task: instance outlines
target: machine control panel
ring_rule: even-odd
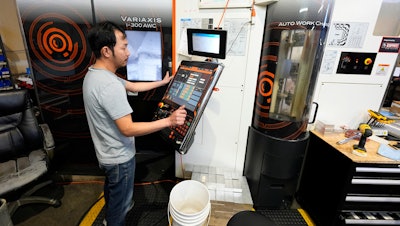
[[[161,137],[177,151],[182,154],[186,154],[188,150],[193,142],[196,127],[209,100],[222,71],[224,67],[222,64],[204,61],[182,61],[173,79],[170,83],[154,114],[153,120],[156,120],[168,117],[171,113],[182,105],[184,105],[187,112],[187,116],[184,124],[180,126],[166,128],[160,131]]]
[[[371,74],[372,68],[373,68],[376,56],[376,53],[364,53],[346,52],[342,52],[340,58],[339,65],[338,63],[337,73],[348,74],[367,74],[367,75]]]

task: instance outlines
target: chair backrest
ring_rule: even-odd
[[[24,155],[28,154],[31,151],[43,147],[43,134],[39,126],[32,103],[31,99],[27,90],[19,90],[0,91],[0,161],[4,161]]]

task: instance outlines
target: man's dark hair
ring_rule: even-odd
[[[117,30],[121,31],[126,38],[126,34],[124,29],[120,26],[110,21],[105,21],[100,23],[99,23],[89,30],[88,35],[88,40],[90,47],[94,54],[97,59],[101,56],[101,49],[105,46],[109,47],[112,51],[114,55],[114,47],[116,43],[116,37],[114,31]]]

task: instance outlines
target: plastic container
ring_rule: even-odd
[[[192,180],[186,180],[179,183],[173,187],[170,194],[170,198],[168,208],[168,214],[172,217],[172,226],[207,226],[209,219],[211,211],[211,207],[209,191],[205,185],[198,181]]]

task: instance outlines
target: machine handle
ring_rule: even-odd
[[[313,124],[315,122],[317,114],[318,108],[319,107],[318,103],[314,102],[313,101],[313,105],[315,105],[315,108],[312,121],[309,121],[308,124]]]

